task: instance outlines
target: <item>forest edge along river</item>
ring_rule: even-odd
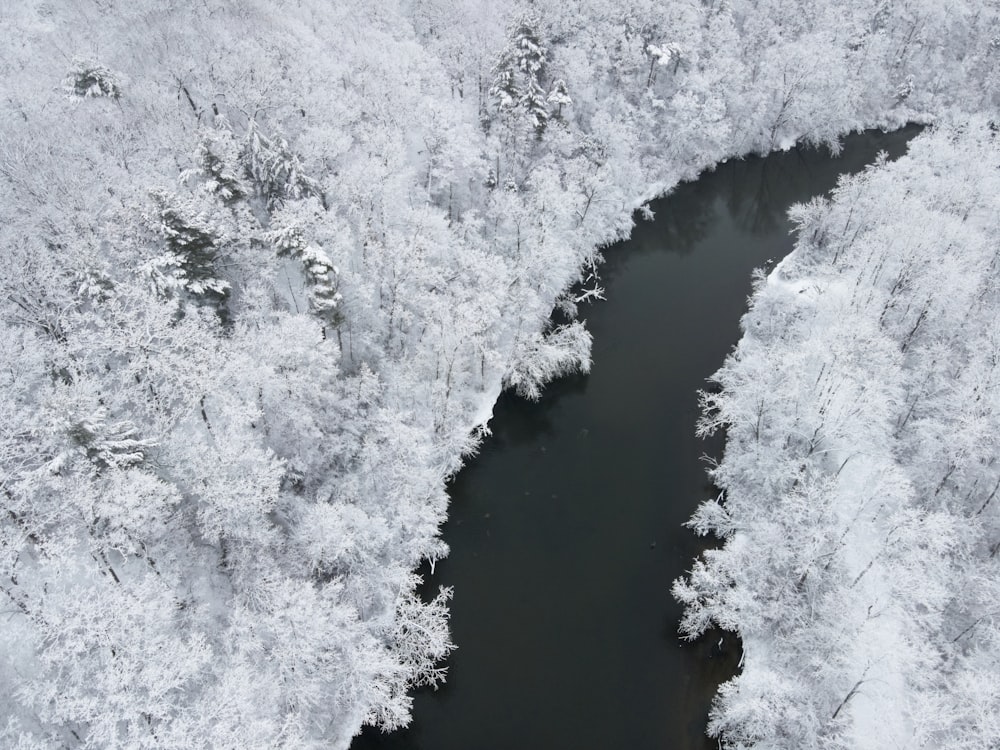
[[[670,585],[713,540],[701,539],[683,525],[700,502],[716,494],[708,481],[704,456],[721,456],[723,438],[697,439],[698,394],[738,340],[753,269],[784,257],[793,247],[787,208],[833,189],[839,174],[859,172],[883,150],[896,159],[920,128],[911,127],[891,133],[871,131],[846,137],[839,157],[824,150],[800,149],[725,163],[651,204],[656,219],[636,224],[630,239],[607,249],[601,274],[607,300],[582,311],[594,339],[592,372],[551,383],[537,404],[506,394],[498,402],[483,449],[454,479],[444,538],[452,550],[431,575],[425,570],[427,591],[454,586],[451,625],[457,649],[449,658],[447,684],[415,694],[412,726],[387,736],[368,727],[351,748],[384,748],[415,750],[546,750],[558,749],[707,750],[716,746],[704,733],[711,699],[720,682],[736,673],[740,646],[733,635],[717,633],[691,644],[682,643],[676,630],[682,610],[670,595]]]

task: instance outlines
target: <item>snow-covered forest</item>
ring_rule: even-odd
[[[573,317],[577,304],[599,295],[599,247],[628,233],[635,208],[723,159],[805,142],[834,144],[848,130],[940,119],[952,108],[992,108],[997,91],[998,13],[977,3],[889,2],[507,0],[256,0],[159,3],[86,0],[26,0],[0,5],[2,100],[0,107],[0,401],[0,587],[5,601],[0,653],[0,745],[14,747],[346,747],[364,722],[389,730],[409,721],[409,688],[439,682],[448,651],[447,590],[429,602],[415,595],[417,565],[448,553],[437,533],[448,509],[444,483],[475,448],[502,387],[536,398],[545,380],[589,365],[589,334]],[[763,728],[761,716],[795,696],[759,689],[761,711],[749,711],[748,689],[725,688],[715,722],[733,743],[848,734],[879,684],[927,698],[927,732],[968,732],[994,717],[984,639],[992,622],[978,525],[993,517],[987,447],[988,352],[973,341],[994,299],[960,263],[980,263],[989,229],[989,134],[978,124],[968,146],[947,146],[966,172],[930,154],[959,136],[939,135],[911,166],[877,171],[844,189],[836,204],[801,209],[804,244],[771,286],[797,302],[772,314],[800,318],[833,282],[807,248],[834,247],[845,223],[859,243],[832,262],[860,277],[858,317],[871,332],[864,356],[845,338],[838,368],[877,352],[897,380],[885,384],[911,414],[897,428],[895,404],[848,381],[831,394],[815,436],[790,439],[788,451],[811,445],[812,493],[850,492],[820,474],[841,454],[834,440],[852,419],[846,390],[856,388],[876,407],[856,445],[869,445],[884,427],[900,447],[894,458],[874,444],[847,463],[838,481],[864,484],[867,471],[885,485],[857,517],[884,507],[866,544],[807,566],[788,617],[801,619],[840,575],[860,579],[842,596],[868,597],[900,570],[905,612],[864,600],[878,633],[812,679],[826,690],[813,696],[777,652],[766,662],[767,620],[742,623],[708,585],[692,578],[692,633],[710,617],[748,637],[747,672],[797,687],[796,715]],[[893,636],[910,661],[888,671],[863,655]],[[952,398],[969,426],[963,441],[924,441],[953,429],[944,412]],[[943,681],[954,680],[972,702],[946,721]],[[910,641],[918,633],[948,647],[949,671]],[[850,694],[828,727],[814,724],[843,682]],[[727,534],[738,502],[698,522]],[[891,223],[895,200],[929,218]],[[898,245],[899,260],[881,259],[879,242]],[[904,483],[932,490],[912,503]],[[934,594],[953,566],[960,582]],[[898,329],[903,353],[881,341]],[[730,420],[721,395],[715,423]],[[938,332],[961,325],[962,342]],[[726,550],[755,540],[735,534]],[[786,494],[807,498],[804,480]],[[762,295],[750,319],[765,315]]]
[[[974,119],[919,136],[899,162],[874,164],[864,174],[843,181],[832,197],[797,206],[798,240],[795,251],[756,284],[741,343],[715,377],[722,390],[704,393],[702,431],[727,430],[727,452],[712,474],[725,499],[702,504],[691,525],[726,538],[725,548],[708,552],[674,591],[688,606],[683,629],[692,638],[713,623],[740,633],[745,651],[743,674],[721,687],[710,724],[726,747],[810,748],[995,747],[1000,740],[1000,558],[1000,367],[1000,216],[1000,144],[986,119]]]

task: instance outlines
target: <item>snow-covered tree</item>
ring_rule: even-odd
[[[116,100],[120,98],[122,92],[120,76],[107,67],[94,61],[81,58],[74,58],[71,67],[64,80],[64,89],[71,97],[88,98],[105,97]]]
[[[795,251],[757,284],[739,346],[715,377],[722,390],[703,394],[702,432],[727,429],[726,455],[711,474],[726,496],[701,506],[690,523],[700,533],[716,533],[726,541],[721,549],[709,551],[673,589],[686,608],[681,632],[694,638],[712,624],[738,632],[746,648],[743,673],[719,690],[709,728],[725,747],[880,747],[914,738],[940,747],[994,742],[996,725],[968,717],[955,703],[954,686],[966,679],[966,654],[990,651],[995,608],[983,600],[983,565],[993,566],[999,517],[991,506],[1000,478],[995,441],[1000,415],[996,391],[996,255],[991,239],[1000,228],[989,206],[1000,153],[990,126],[979,117],[926,133],[913,142],[910,155],[891,165],[884,158],[863,174],[843,181],[832,197],[794,208],[799,235]]]
[[[197,203],[196,199],[164,191],[152,191],[151,196],[155,208],[150,222],[164,240],[164,251],[150,263],[150,275],[160,291],[168,294],[175,290],[184,290],[197,299],[203,300],[222,309],[229,294],[230,283],[220,277],[219,265],[222,246],[226,239],[224,232]]]
[[[540,36],[540,19],[533,15],[527,15],[520,18],[510,32],[509,39],[494,68],[494,79],[489,91],[501,113],[517,113],[540,138],[545,131],[549,118],[546,93],[544,87],[546,57],[547,51]]]

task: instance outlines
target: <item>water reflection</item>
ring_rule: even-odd
[[[894,159],[905,151],[905,141],[919,133],[920,126],[910,126],[894,133],[871,131],[864,133],[865,149],[856,148],[857,136],[851,136],[849,147],[836,157],[826,148],[815,149],[798,147],[766,157],[751,156],[745,159],[730,159],[696,181],[678,186],[671,194],[649,203],[656,220],[649,222],[638,217],[629,242],[629,253],[660,252],[683,254],[693,253],[723,215],[727,216],[739,231],[756,236],[766,236],[787,228],[787,210],[793,204],[832,190],[840,174],[858,172],[871,162],[875,153],[883,149]],[[607,255],[613,273],[617,256],[610,251]]]

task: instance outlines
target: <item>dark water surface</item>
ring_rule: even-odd
[[[454,586],[451,627],[458,647],[450,659],[447,685],[416,694],[412,727],[387,737],[369,729],[353,744],[354,749],[461,750],[706,750],[716,745],[703,735],[710,700],[719,682],[735,673],[739,647],[730,635],[719,653],[717,635],[683,646],[676,633],[681,611],[668,590],[706,544],[682,526],[699,502],[712,495],[701,456],[721,454],[722,440],[700,441],[693,435],[698,414],[696,394],[738,340],[753,268],[784,256],[792,247],[787,207],[833,188],[839,173],[859,171],[882,149],[897,157],[916,128],[890,134],[871,132],[846,138],[840,158],[810,149],[727,163],[652,205],[657,219],[637,225],[630,240],[607,249],[602,274],[608,301],[587,308],[584,316],[594,337],[592,373],[551,384],[538,404],[504,395],[490,424],[494,434],[452,484],[450,519],[443,531],[452,555],[438,564],[429,584]]]

